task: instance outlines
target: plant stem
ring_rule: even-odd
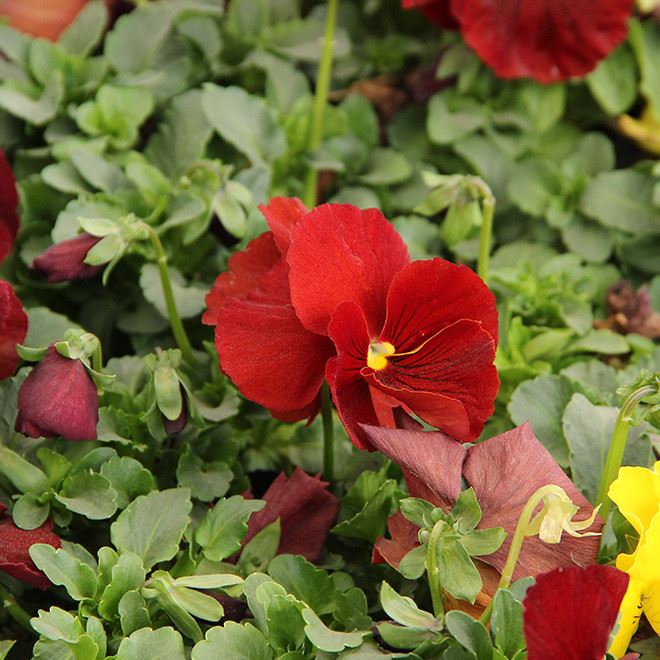
[[[19,605],[14,596],[7,588],[0,584],[0,598],[3,606],[12,618],[28,631],[34,634],[34,630],[32,627],[30,622],[31,616]]]
[[[149,239],[156,252],[157,258],[157,265],[166,306],[171,328],[176,342],[182,354],[183,358],[189,365],[193,366],[197,364],[192,348],[177,309],[173,293],[166,255],[159,237],[155,230],[151,226],[144,224],[148,231]]]
[[[490,189],[485,183],[480,182],[484,184],[478,186],[483,196],[482,205],[482,223],[480,231],[479,250],[477,268],[477,272],[484,282],[487,283],[489,267],[489,259],[492,236],[493,219],[495,203],[495,198]]]
[[[645,397],[655,393],[657,389],[650,385],[645,385],[632,392],[623,403],[616,420],[613,434],[602,475],[597,502],[601,505],[600,514],[603,520],[607,521],[612,502],[607,495],[610,485],[616,478],[622,462],[633,412],[638,403]]]
[[[442,591],[437,564],[437,543],[440,535],[443,529],[446,525],[445,521],[441,520],[436,522],[431,532],[427,543],[426,562],[428,583],[431,594],[434,615],[439,621],[444,615],[444,610],[442,598]]]
[[[100,341],[98,341],[95,349],[92,355],[92,368],[96,371],[100,373],[103,371],[103,367],[102,348]]]
[[[310,153],[316,150],[320,145],[323,132],[323,119],[328,96],[331,78],[334,38],[338,0],[328,0],[325,29],[322,53],[317,75],[315,95],[310,120],[308,147]],[[311,165],[307,172],[304,184],[303,201],[308,208],[315,207],[317,200],[317,191],[318,173]]]
[[[510,547],[507,556],[496,590],[510,586],[513,575],[521,550],[526,534],[526,532],[536,508],[548,494],[554,493],[562,495],[565,495],[564,491],[558,486],[554,484],[549,484],[540,488],[533,493],[522,510],[515,528]],[[492,609],[492,600],[482,614],[479,620],[485,625],[490,621]]]
[[[328,383],[324,382],[321,388],[321,411],[323,427],[323,469],[324,479],[330,483],[334,483],[334,434],[332,404],[332,399]]]

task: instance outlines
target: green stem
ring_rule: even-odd
[[[495,202],[495,198],[488,186],[485,184],[479,187],[483,195],[482,208],[482,223],[480,231],[479,250],[477,269],[477,273],[487,284],[489,267],[489,258],[491,246],[493,221]]]
[[[332,404],[332,399],[328,383],[324,382],[321,388],[321,410],[323,429],[323,467],[324,479],[330,483],[334,483],[334,434]]]
[[[197,364],[192,348],[177,309],[173,293],[166,255],[159,237],[155,230],[151,226],[144,224],[148,231],[148,235],[157,256],[156,261],[159,273],[164,297],[171,328],[176,342],[181,352],[184,359],[188,364],[193,366]]]
[[[554,484],[549,484],[540,488],[533,493],[522,510],[515,528],[508,554],[496,590],[510,586],[514,571],[517,564],[523,543],[526,536],[526,532],[536,508],[548,494],[555,493],[561,496],[565,496],[565,492],[558,486]],[[480,616],[480,620],[485,626],[490,620],[492,609],[492,601]]]
[[[329,91],[331,78],[334,38],[338,0],[328,0],[323,48],[318,70],[315,94],[310,121],[308,148],[310,154],[320,146],[323,133],[323,119]],[[315,207],[317,200],[317,191],[318,173],[311,165],[307,172],[304,184],[303,201],[308,208]]]
[[[98,341],[95,349],[92,355],[92,368],[96,371],[100,373],[103,371],[103,366],[102,349],[100,341]]]
[[[442,599],[442,591],[437,564],[437,543],[443,529],[446,525],[445,521],[441,520],[436,522],[432,530],[428,539],[426,557],[427,575],[429,587],[431,594],[434,616],[440,620],[444,615],[444,609]]]
[[[611,505],[611,501],[608,496],[608,491],[611,484],[616,478],[622,462],[633,412],[638,403],[647,396],[655,393],[657,389],[650,385],[645,385],[631,393],[624,402],[617,417],[601,480],[597,502],[601,505],[600,514],[603,520],[607,521]]]
[[[18,603],[12,593],[1,584],[0,585],[0,599],[4,608],[14,620],[31,633],[34,634],[34,630],[31,625],[30,621],[31,617]]]

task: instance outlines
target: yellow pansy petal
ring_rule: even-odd
[[[621,604],[620,611],[619,628],[608,651],[618,658],[625,654],[631,639],[638,627],[640,618],[642,612],[641,595],[638,585],[631,580],[628,587]]]
[[[660,475],[658,469],[660,462],[657,462],[654,470],[641,467],[622,467],[617,478],[610,486],[608,494],[614,503],[618,505],[620,511],[634,527],[641,537],[660,507]]]
[[[660,513],[655,516],[646,532],[644,542],[640,544],[635,554],[635,559],[632,566],[628,572],[632,581],[639,586],[645,615],[656,631],[660,631]]]

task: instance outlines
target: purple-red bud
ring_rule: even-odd
[[[47,249],[33,261],[32,267],[48,276],[48,282],[52,283],[82,279],[93,277],[103,269],[104,265],[90,265],[83,262],[88,253],[102,238],[83,233],[75,237],[53,245]]]
[[[42,361],[36,365],[20,387],[18,395],[18,415],[15,426],[16,430],[31,437],[50,437],[61,436],[69,440],[91,440],[96,438],[96,426],[98,419],[98,399],[96,387],[83,364],[79,360],[66,358],[59,354],[52,344]]]

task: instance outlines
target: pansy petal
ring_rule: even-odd
[[[218,311],[215,338],[221,367],[246,397],[265,407],[284,414],[299,410],[303,418],[309,416],[309,407],[316,399],[324,377],[325,363],[333,354],[332,344],[328,339],[309,332],[301,325],[292,306],[282,299],[287,287],[287,266],[281,260],[268,274],[262,277],[260,288],[243,299],[229,297]]]
[[[658,513],[660,498],[660,461],[656,463],[653,471],[643,467],[635,467],[625,466],[620,468],[617,479],[610,486],[608,494],[614,503],[618,505],[620,511],[633,526],[640,535],[648,528],[654,516]]]
[[[388,518],[387,527],[390,538],[378,537],[375,542],[372,557],[372,563],[381,563],[385,562],[396,569],[405,555],[419,544],[418,537],[419,528],[411,522],[406,519],[400,511],[398,511]]]
[[[586,568],[572,566],[561,568],[537,576],[535,585],[530,587],[524,600],[524,631],[527,644],[528,660],[601,660],[605,654],[610,633],[616,621],[620,604],[628,584],[628,576],[611,566],[593,565]]]
[[[593,512],[593,508],[557,464],[533,433],[530,424],[526,424],[469,448],[463,471],[466,480],[474,489],[483,511],[483,516],[479,526],[483,528],[502,526],[508,534],[500,550],[482,559],[501,571],[504,565],[514,530],[521,512],[530,496],[541,487],[550,484],[555,484],[561,487],[579,508],[575,516],[577,520],[587,519]],[[524,576],[535,575],[562,566],[578,565],[585,566],[595,562],[599,545],[599,536],[575,538],[565,534],[559,544],[546,544],[536,536],[525,539],[520,557],[513,576],[514,580]],[[586,532],[600,532],[603,522],[598,515],[593,525]]]
[[[290,244],[290,236],[292,231],[295,226],[308,211],[300,199],[296,198],[278,197],[270,199],[268,204],[259,205],[259,209],[264,216],[273,235],[276,244],[282,255],[286,255]]]
[[[90,278],[96,275],[103,269],[103,265],[88,265],[83,261],[91,249],[103,239],[84,233],[70,239],[66,240],[51,246],[33,260],[32,267],[48,276],[48,282],[53,283]]]
[[[626,651],[630,643],[632,637],[638,629],[643,610],[642,599],[641,585],[635,581],[631,581],[620,606],[620,611],[621,615],[618,622],[619,627],[615,636],[608,650],[612,654],[616,657],[621,657]]]
[[[401,350],[395,343],[396,353],[388,358],[388,365],[381,370],[371,371],[370,378],[425,421],[462,442],[472,441],[480,434],[486,420],[492,415],[495,399],[499,386],[497,371],[493,363],[495,355],[495,344],[492,337],[479,322],[471,320],[458,320],[425,341],[419,349],[410,354],[398,356],[398,353],[408,349],[408,342]]]
[[[465,40],[497,75],[504,78],[530,77],[542,83],[551,83],[588,73],[624,39],[627,33],[627,21],[631,14],[633,0],[601,0],[595,12],[593,0],[524,0],[500,0],[496,3],[491,0],[451,0],[451,11],[458,21]]]
[[[209,325],[216,325],[218,318],[218,311],[227,298],[232,297],[242,298],[257,288],[260,279],[280,260],[281,256],[271,232],[266,232],[249,243],[245,250],[235,253],[228,261],[228,270],[217,277],[210,291],[206,297],[206,305],[207,309],[202,316],[202,323]]]
[[[4,280],[0,280],[0,378],[5,378],[12,375],[15,371],[19,360],[16,350],[16,345],[24,340],[27,333],[28,319],[19,300],[10,284]]]
[[[339,503],[336,497],[326,489],[328,483],[321,480],[318,475],[313,478],[297,467],[289,478],[281,472],[262,497],[266,502],[264,509],[252,515],[249,521],[246,542],[262,529],[279,518],[281,522],[281,534],[278,554],[288,553],[301,555],[310,561],[316,561],[322,553],[329,530],[339,510]]]
[[[365,315],[369,334],[375,337],[384,322],[387,292],[394,275],[409,262],[407,249],[402,239],[379,210],[373,209],[361,210],[351,205],[337,204],[324,204],[311,211],[299,221],[291,234],[291,245],[287,254],[287,260],[291,268],[289,279],[291,287],[291,298],[297,314],[306,328],[319,334],[327,334],[328,321],[339,304],[350,301],[358,304]]]
[[[405,9],[416,9],[423,13],[428,19],[437,25],[442,28],[456,28],[458,25],[451,11],[450,4],[450,0],[402,0],[402,7]]]
[[[440,330],[460,320],[466,319],[479,322],[496,343],[498,335],[498,317],[494,295],[479,276],[466,266],[453,264],[442,259],[418,261],[409,264],[393,277],[387,298],[387,318],[379,339],[393,344],[399,353],[413,350]]]
[[[19,228],[19,218],[17,209],[18,205],[18,194],[15,179],[10,166],[2,150],[0,150],[0,262],[10,253]]]
[[[404,471],[410,495],[420,497],[446,509],[450,508],[460,492],[462,469],[468,451],[465,447],[443,433],[412,430],[392,429],[363,425],[362,429],[370,444],[400,466]]]

